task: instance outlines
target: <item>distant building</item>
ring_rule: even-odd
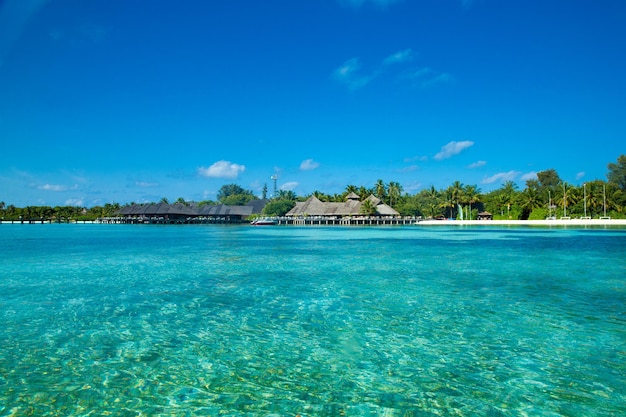
[[[389,206],[383,203],[375,196],[371,195],[362,201],[359,201],[359,196],[354,193],[351,193],[346,196],[346,201],[342,202],[323,202],[314,196],[309,197],[305,202],[297,202],[295,207],[285,214],[286,217],[305,217],[309,216],[338,218],[352,216],[362,216],[366,215],[360,210],[365,201],[370,201],[377,211],[373,216],[388,217],[400,216],[398,212]]]
[[[490,213],[486,211],[484,211],[478,213],[477,220],[493,220],[493,215]]]
[[[194,205],[188,206],[180,203],[174,204],[161,203],[155,204],[134,204],[123,207],[116,213],[120,222],[125,223],[237,223],[245,222],[249,216],[261,213],[268,200],[254,200],[243,206],[230,206],[222,204],[218,205],[206,205],[200,206]]]

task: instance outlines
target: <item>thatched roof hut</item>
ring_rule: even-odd
[[[346,198],[346,202],[323,202],[314,196],[309,197],[305,202],[297,202],[293,209],[287,212],[285,216],[290,217],[318,216],[323,217],[336,217],[357,216],[362,215],[361,208],[363,202],[359,201],[357,194],[351,193]],[[376,214],[380,216],[397,216],[400,214],[388,205],[382,203],[379,199],[371,195],[363,201],[369,200],[376,208]]]
[[[129,218],[151,220],[161,219],[166,221],[173,220],[182,220],[187,221],[199,218],[218,218],[228,221],[241,221],[253,214],[260,214],[267,203],[267,200],[254,200],[243,206],[230,206],[222,204],[218,205],[206,205],[199,207],[196,205],[188,206],[179,203],[171,205],[163,202],[155,204],[134,204],[123,207],[117,212],[118,216]]]

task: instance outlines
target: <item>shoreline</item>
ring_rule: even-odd
[[[626,226],[626,219],[556,219],[552,220],[424,220],[416,223],[417,226],[542,226],[546,227],[555,226],[572,226],[576,227],[583,226]]]
[[[510,226],[537,226],[544,227],[563,226],[578,227],[601,226],[621,226],[626,227],[626,219],[586,219],[574,218],[572,219],[534,220],[421,220],[403,224],[405,226]],[[26,225],[37,224],[57,224],[57,222],[45,221],[11,221],[3,220],[0,224],[22,224]],[[61,224],[112,224],[107,222],[86,220],[84,221],[75,221],[67,223],[58,223]],[[388,225],[388,224],[364,224],[351,224],[351,226],[365,226]],[[323,223],[307,224],[305,225],[317,226],[323,226]],[[347,224],[325,224],[328,225],[337,225],[342,226]],[[306,223],[298,224],[288,224],[291,225],[304,225]]]

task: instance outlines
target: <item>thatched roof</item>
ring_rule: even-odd
[[[252,206],[230,206],[222,204],[217,205],[206,205],[202,207],[198,210],[197,215],[204,216],[248,216],[252,214]]]
[[[118,212],[118,214],[124,216],[193,216],[197,214],[194,211],[182,204],[176,204],[172,205],[163,202],[155,204],[135,204],[123,207]]]
[[[199,207],[195,205],[189,207],[179,203],[171,205],[163,202],[155,204],[135,204],[123,207],[116,214],[123,216],[151,217],[158,216],[162,217],[169,216],[176,216],[180,217],[185,216],[189,217],[202,216],[237,216],[246,217],[251,215],[260,213],[267,203],[267,200],[253,200],[244,206],[210,205],[206,205]]]
[[[349,199],[343,203],[339,202],[323,202],[314,196],[310,196],[305,202],[296,202],[296,206],[285,215],[292,217],[306,216],[320,216],[329,217],[334,216],[338,217],[363,215],[360,210],[363,203],[357,200]],[[400,214],[397,211],[385,204],[382,204],[379,199],[372,195],[366,199],[373,203],[376,209],[378,215],[387,216],[396,216]]]

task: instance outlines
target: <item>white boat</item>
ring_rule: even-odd
[[[270,225],[276,225],[277,223],[277,221],[273,219],[267,218],[257,218],[251,222],[251,225],[257,226]]]

